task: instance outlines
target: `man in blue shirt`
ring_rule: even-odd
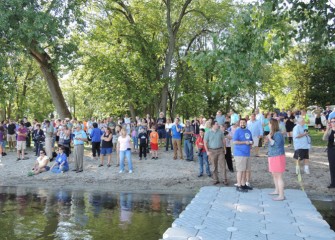
[[[234,156],[236,165],[237,175],[237,185],[236,190],[242,192],[247,192],[248,190],[252,190],[252,187],[246,185],[246,175],[249,170],[249,173],[251,168],[250,159],[250,150],[253,144],[253,140],[251,132],[247,129],[246,128],[246,119],[241,119],[240,122],[240,128],[238,128],[235,132],[233,138],[234,146]]]
[[[79,124],[77,124],[76,128],[73,133],[74,137],[73,139],[74,149],[74,153],[75,169],[72,171],[76,171],[76,173],[84,172],[83,171],[83,167],[84,147],[84,142],[87,142],[87,136],[84,130],[82,130],[82,126]]]
[[[183,155],[181,145],[181,139],[182,127],[179,123],[179,118],[176,118],[174,123],[171,128],[172,140],[173,147],[174,153],[174,160],[177,160],[178,157],[177,150],[179,150],[180,159],[183,160]]]
[[[253,144],[255,156],[258,157],[259,155],[259,141],[263,140],[262,139],[263,133],[263,129],[261,121],[256,119],[256,114],[254,113],[251,114],[251,118],[247,123],[247,129],[251,132],[254,144]]]

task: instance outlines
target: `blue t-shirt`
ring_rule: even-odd
[[[103,133],[101,130],[102,129],[97,128],[93,128],[92,132],[91,132],[90,136],[92,140],[92,142],[101,142],[101,137]]]
[[[60,154],[58,154],[55,161],[60,165],[63,163],[64,163],[63,166],[68,168],[69,167],[66,154],[64,153]]]
[[[179,130],[179,132],[177,131],[175,123],[173,126],[172,124],[171,130],[172,134],[172,138],[177,139],[181,139],[181,134],[180,130],[182,129],[182,126],[178,124],[178,126],[177,126]]]
[[[233,141],[253,141],[251,132],[247,129],[238,128],[235,132],[233,137]],[[234,147],[234,156],[250,157],[250,145],[244,144],[235,144]]]

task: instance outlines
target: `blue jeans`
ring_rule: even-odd
[[[131,151],[132,150],[123,150],[125,151],[120,151],[119,155],[120,157],[120,170],[123,171],[124,171],[124,158],[127,157],[128,161],[128,170],[133,170],[132,166]]]
[[[203,165],[205,162],[205,168],[207,175],[211,175],[209,165],[207,152],[200,152],[198,153],[199,169],[199,174],[202,175],[203,173]]]
[[[61,173],[62,171],[65,172],[69,170],[69,168],[65,166],[59,167],[60,166],[55,166],[51,171],[51,172],[56,173]]]
[[[192,144],[191,139],[185,139],[184,142],[184,151],[186,156],[186,160],[192,160],[193,162],[193,142]]]
[[[171,146],[171,150],[173,150],[172,137],[170,133],[170,131],[166,133],[166,150],[167,152],[170,144]]]
[[[132,137],[133,141],[134,149],[138,149],[138,137]]]

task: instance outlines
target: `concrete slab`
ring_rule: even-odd
[[[226,240],[246,240],[244,239],[252,240],[256,239],[265,240],[311,240],[315,239],[320,240],[335,240],[335,232],[331,230],[327,222],[323,220],[305,193],[299,190],[285,190],[286,201],[273,201],[270,193],[273,189],[255,189],[246,193],[237,192],[234,187],[214,187],[203,187],[187,207],[173,223],[171,228],[167,229],[163,236],[163,239],[172,240]]]

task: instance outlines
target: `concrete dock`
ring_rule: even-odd
[[[234,187],[203,187],[187,207],[173,223],[171,228],[167,229],[163,235],[163,239],[168,240],[250,240],[258,239],[265,240],[335,240],[335,233],[323,219],[304,192],[300,190],[285,190],[286,201],[273,201],[269,193],[274,189],[255,189],[246,193],[237,192]]]

